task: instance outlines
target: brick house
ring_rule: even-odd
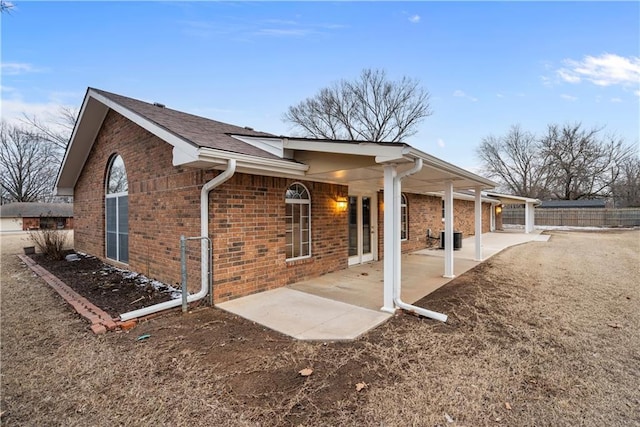
[[[66,230],[73,229],[73,205],[69,203],[53,203],[31,202],[15,202],[0,206],[0,231],[20,231],[44,229],[51,229]]]
[[[491,181],[404,144],[325,140],[277,136],[196,116],[89,87],[56,182],[58,195],[74,195],[75,249],[170,284],[180,282],[180,236],[212,238],[213,301],[218,302],[283,286],[360,263],[381,259],[391,263],[396,240],[402,253],[426,247],[428,229],[436,236],[442,230],[458,230],[465,235],[475,235],[477,223],[483,232],[492,231],[496,224],[495,209],[500,201],[480,194],[496,185]],[[206,250],[197,248],[189,256],[190,277],[206,276]],[[395,279],[385,276],[385,292]],[[446,246],[447,257],[453,258],[451,245]],[[470,189],[475,192],[463,194],[456,191]],[[385,307],[391,304],[385,294]]]

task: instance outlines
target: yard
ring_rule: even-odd
[[[16,236],[2,236],[1,309],[1,423],[8,426],[219,425],[409,425],[430,426],[533,425],[640,426],[640,230],[593,232],[553,232],[548,243],[531,243],[509,248],[423,299],[419,304],[450,315],[446,324],[401,313],[355,342],[298,342],[216,309],[201,308],[188,314],[172,313],[141,324],[129,332],[93,335],[83,320],[12,254],[23,246],[9,241]],[[304,367],[313,369],[309,377],[298,374]]]

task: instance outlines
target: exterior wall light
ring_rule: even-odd
[[[336,200],[336,210],[339,212],[345,212],[347,209],[348,203],[346,197],[337,197]]]
[[[500,205],[498,205],[495,210],[496,214],[500,214],[502,211],[502,206]]]

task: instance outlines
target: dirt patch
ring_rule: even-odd
[[[640,231],[620,233],[553,233],[549,243],[533,242],[508,249],[420,301],[419,305],[449,314],[446,324],[401,313],[352,343],[299,342],[217,309],[198,309],[186,314],[172,313],[140,324],[134,331],[93,336],[58,296],[14,257],[3,255],[1,291],[2,425],[80,425],[271,426],[306,425],[445,425],[449,426],[640,425],[640,280]],[[306,378],[297,372],[306,367],[314,371]],[[366,384],[359,392],[355,385]]]
[[[180,297],[180,293],[174,288],[136,273],[116,268],[101,261],[94,257],[76,253],[71,250],[66,250],[64,255],[76,255],[75,261],[59,260],[53,260],[43,254],[30,255],[32,259],[60,279],[70,287],[95,305],[108,313],[114,318],[123,313]]]

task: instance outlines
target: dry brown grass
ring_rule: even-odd
[[[67,426],[158,425],[466,425],[543,425],[632,426],[640,424],[640,232],[554,233],[548,243],[530,243],[507,250],[425,298],[420,304],[450,314],[448,325],[401,314],[353,343],[299,343],[218,310],[204,309],[185,316],[173,314],[143,324],[129,333],[94,336],[88,332],[87,324],[71,312],[60,299],[11,256],[2,255],[1,411],[3,425],[63,425]],[[296,373],[307,366],[315,372],[305,379]],[[136,341],[137,335],[151,333],[149,341]],[[358,393],[354,386],[363,381],[368,386]]]

